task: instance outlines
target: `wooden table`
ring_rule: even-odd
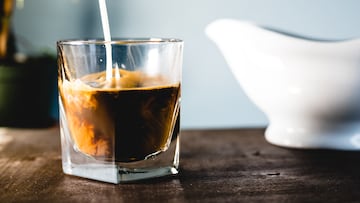
[[[322,151],[317,150],[307,151],[285,149],[268,144],[263,137],[264,129],[203,130],[192,130],[182,131],[181,138],[181,172],[178,176],[151,180],[137,183],[114,185],[66,175],[62,174],[60,150],[59,128],[55,126],[47,129],[0,129],[0,202],[147,202],[251,202],[255,201],[270,202],[360,202],[360,152]]]

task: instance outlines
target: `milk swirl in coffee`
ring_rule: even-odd
[[[105,71],[97,73],[86,75],[81,78],[71,82],[59,77],[59,87],[61,102],[64,108],[66,116],[66,121],[70,131],[75,150],[79,151],[84,154],[99,160],[123,162],[129,162],[143,160],[148,157],[166,150],[170,143],[173,135],[177,136],[179,129],[179,109],[180,87],[179,83],[172,84],[164,78],[160,76],[150,76],[144,73],[137,71],[130,71],[114,68],[113,73],[114,75],[118,74],[120,78],[113,77],[111,80],[107,80]]]

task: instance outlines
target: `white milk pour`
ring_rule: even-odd
[[[112,79],[112,56],[111,39],[110,29],[109,24],[107,11],[106,4],[106,0],[99,0],[99,5],[101,18],[103,31],[105,43],[106,57],[106,79],[107,81],[111,81]]]

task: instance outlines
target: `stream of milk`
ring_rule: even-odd
[[[111,81],[112,79],[112,55],[111,38],[109,22],[108,17],[107,9],[106,4],[106,0],[98,0],[99,4],[101,19],[103,31],[104,38],[105,42],[106,56],[106,79],[107,81]]]

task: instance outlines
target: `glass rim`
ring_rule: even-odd
[[[102,39],[71,39],[61,40],[57,41],[57,45],[100,45],[105,44],[120,45],[137,44],[141,45],[142,44],[148,44],[177,43],[183,43],[183,40],[175,38],[114,38],[109,41]]]

